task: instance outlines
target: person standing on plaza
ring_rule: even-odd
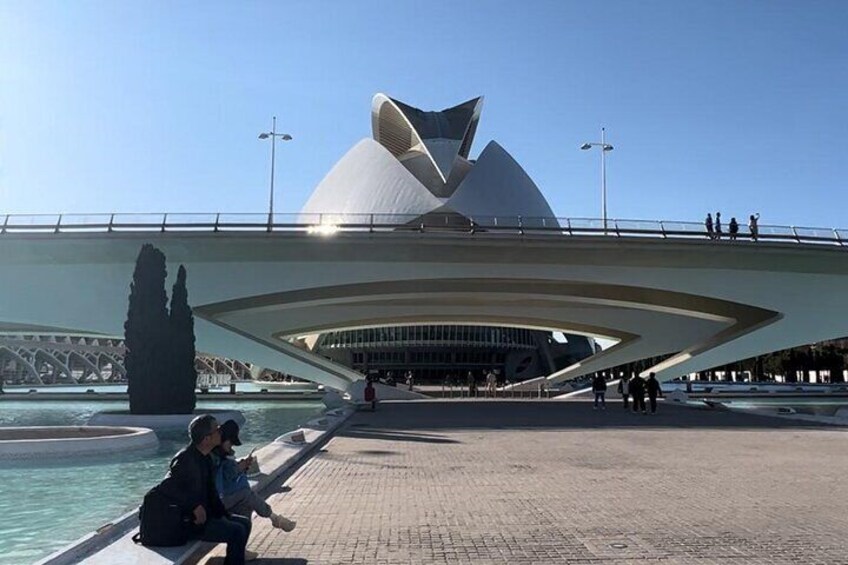
[[[749,225],[748,225],[751,238],[754,242],[758,240],[758,225],[759,213],[750,215],[749,220]]]
[[[623,403],[623,408],[627,411],[629,407],[630,381],[629,375],[624,374],[618,384],[617,390],[621,394]]]
[[[376,391],[373,385],[372,379],[368,376],[366,379],[366,384],[364,389],[363,398],[366,403],[370,403],[372,412],[376,411],[377,398],[376,397]]]
[[[601,373],[597,373],[593,381],[592,388],[594,395],[594,409],[597,410],[600,402],[601,410],[605,410],[605,395],[607,388],[606,381]]]
[[[467,376],[467,381],[468,391],[469,397],[476,397],[477,393],[477,385],[475,377],[472,371],[468,371]]]
[[[739,226],[735,217],[732,217],[729,224],[729,238],[731,241],[736,240],[739,229]]]
[[[490,369],[486,376],[487,396],[491,396],[493,398],[496,396],[497,378],[492,369]]]
[[[704,222],[706,231],[709,239],[714,239],[713,221],[712,217],[710,213],[708,213]]]
[[[645,382],[641,377],[637,375],[630,382],[630,391],[633,402],[633,413],[641,411],[644,414],[646,414],[645,399]]]
[[[663,397],[663,395],[659,381],[655,378],[655,373],[651,372],[646,383],[646,388],[648,396],[650,402],[651,412],[652,415],[656,413],[657,405],[657,396]]]
[[[714,236],[716,240],[720,240],[722,235],[721,216],[720,212],[716,212],[714,230],[715,235]]]
[[[408,388],[409,392],[414,390],[414,375],[412,370],[409,370],[407,374],[406,380],[406,384]]]
[[[255,559],[256,553],[245,551],[251,531],[251,520],[247,517],[228,513],[216,489],[215,472],[211,455],[212,450],[221,444],[221,429],[213,416],[206,414],[194,418],[189,425],[190,444],[178,452],[171,461],[168,473],[159,488],[166,497],[176,502],[186,515],[193,518],[193,529],[191,537],[211,542],[226,543],[226,563],[232,565],[244,565],[245,561]]]

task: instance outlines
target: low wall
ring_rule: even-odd
[[[132,414],[127,411],[115,412],[108,411],[95,413],[88,421],[88,425],[105,426],[137,426],[159,430],[169,430],[178,429],[187,430],[189,424],[193,418],[203,414],[210,414],[215,417],[219,424],[231,419],[237,422],[241,426],[246,422],[242,412],[235,410],[196,410],[193,414]]]
[[[81,426],[40,426],[36,427],[20,427],[0,428],[0,460],[37,459],[49,460],[107,455],[125,451],[154,450],[158,448],[158,439],[152,430],[139,427]]]

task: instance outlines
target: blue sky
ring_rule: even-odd
[[[700,220],[707,211],[721,210],[724,218],[761,212],[761,223],[848,227],[845,170],[848,141],[848,2],[752,1],[457,2],[453,1],[151,2],[3,0],[0,4],[0,212],[264,212],[268,205],[269,146],[256,138],[278,115],[278,129],[293,134],[294,141],[277,147],[277,211],[297,211],[332,165],[358,140],[370,135],[370,100],[379,91],[423,109],[442,109],[481,94],[487,97],[472,157],[492,138],[498,141],[523,165],[560,216],[599,217],[599,153],[578,151],[581,142],[597,140],[602,124],[615,148],[607,163],[610,217]]]

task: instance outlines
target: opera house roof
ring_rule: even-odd
[[[479,224],[486,224],[498,217],[553,218],[552,210],[534,182],[506,150],[493,140],[489,142],[475,160],[470,155],[484,100],[481,96],[442,111],[424,111],[378,93],[372,100],[372,137],[359,141],[336,164],[318,185],[302,210],[301,215],[321,215],[321,223],[332,223],[360,215],[375,223],[398,223],[399,216],[408,216],[410,223],[427,214],[440,214],[472,219]]]

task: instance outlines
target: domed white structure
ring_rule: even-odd
[[[300,222],[314,224],[365,223],[383,225],[472,226],[515,226],[520,220],[524,226],[542,225],[558,227],[552,210],[532,180],[506,150],[491,140],[475,160],[469,158],[483,103],[482,96],[438,112],[423,111],[378,93],[372,101],[372,137],[359,141],[326,175],[303,208]],[[566,343],[556,343],[550,331],[501,326],[457,323],[449,325],[389,325],[371,329],[343,328],[314,336],[310,350],[347,367],[380,378],[400,377],[412,370],[418,382],[442,382],[462,378],[469,372],[479,376],[490,370],[513,382],[551,373],[596,353],[593,339],[568,333]]]
[[[506,150],[493,141],[489,142],[476,161],[469,158],[484,99],[480,97],[438,112],[423,111],[378,93],[372,101],[372,137],[361,140],[336,164],[319,184],[302,210],[301,221],[326,224],[356,221],[356,215],[362,215],[362,221],[378,224],[400,224],[407,216],[409,222],[418,222],[422,216],[433,214],[486,226],[521,219],[529,224],[545,221],[546,225],[555,226],[554,214],[536,185]]]

